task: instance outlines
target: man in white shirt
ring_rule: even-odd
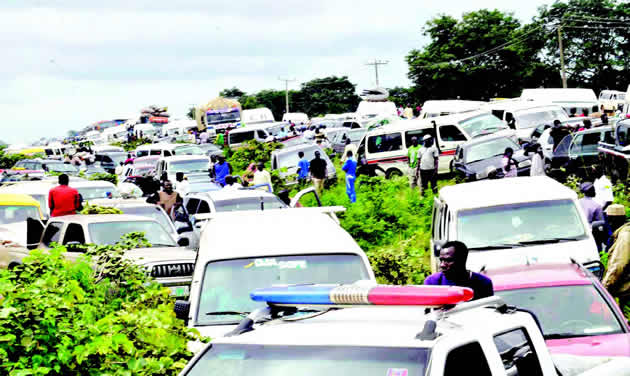
[[[603,168],[599,167],[595,167],[595,176],[599,176],[593,183],[595,190],[595,195],[594,200],[605,210],[607,206],[611,204],[614,200],[613,187],[611,182],[608,178],[603,171]]]
[[[418,151],[418,160],[419,162],[418,167],[420,170],[421,183],[422,187],[421,192],[423,195],[430,182],[433,193],[437,193],[437,173],[439,157],[439,152],[431,135],[427,134],[423,138],[424,147]]]
[[[253,180],[253,184],[254,186],[262,184],[269,184],[269,185],[271,192],[273,192],[273,188],[270,174],[268,171],[264,170],[264,164],[260,162],[257,166],[257,170],[254,174]],[[269,189],[266,186],[264,187],[260,187],[259,189],[265,190]]]
[[[228,190],[237,190],[244,187],[239,183],[238,183],[236,178],[230,175],[229,175],[225,177],[225,186],[221,189]]]
[[[202,131],[199,136],[200,144],[204,144],[208,142],[209,135],[208,134],[206,130]]]
[[[348,154],[349,150],[351,152],[353,156],[357,156],[357,146],[351,143],[351,141],[349,137],[348,136],[345,140],[345,147],[342,156],[341,160],[342,166],[348,158]]]

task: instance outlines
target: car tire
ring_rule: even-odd
[[[391,169],[386,172],[386,177],[387,179],[391,179],[395,177],[402,177],[403,175],[403,174],[400,170],[393,168],[395,169]]]

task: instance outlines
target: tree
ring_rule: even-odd
[[[256,94],[256,100],[259,107],[265,107],[271,110],[274,116],[274,118],[280,120],[285,112],[285,92],[271,89],[262,90]]]
[[[347,76],[338,77],[334,76],[330,77],[315,79],[301,85],[301,90],[293,93],[292,108],[296,111],[305,112],[311,117],[328,113],[342,113],[355,111],[360,101],[359,97],[356,93],[355,85],[350,82]]]
[[[538,22],[556,26],[562,25],[562,36],[568,87],[585,87],[592,88],[597,92],[603,89],[625,88],[627,84],[627,71],[630,66],[630,57],[626,52],[630,45],[630,32],[627,26],[630,19],[630,7],[628,3],[615,0],[570,0],[566,2],[556,2],[549,7],[542,7],[536,20]],[[544,58],[545,62],[557,72],[555,87],[560,86],[560,60],[558,35],[554,33],[546,40]]]
[[[397,107],[401,106],[405,107],[414,103],[415,99],[413,98],[414,92],[413,94],[413,89],[409,88],[399,87],[393,87],[395,88],[388,89],[389,93],[389,100],[395,103]]]
[[[186,116],[190,119],[195,120],[196,108],[194,107],[190,107],[187,112]]]
[[[540,39],[544,37],[544,29],[539,25],[530,25],[523,27],[513,15],[495,10],[481,10],[463,14],[461,22],[447,15],[443,15],[428,22],[423,33],[430,38],[431,42],[421,50],[412,50],[406,58],[409,68],[409,78],[414,82],[416,97],[423,101],[430,98],[437,99],[487,99],[499,96],[518,96],[523,87],[534,85],[530,81],[545,82],[551,73],[544,65],[540,65],[538,53],[542,47]]]
[[[227,98],[230,98],[239,99],[246,94],[246,93],[235,87],[230,88],[232,89],[223,89],[223,90],[219,92],[219,96]]]

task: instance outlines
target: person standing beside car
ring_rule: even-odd
[[[507,147],[504,152],[502,162],[502,166],[504,174],[504,177],[517,177],[517,162],[513,158],[513,152],[514,154],[513,148]]]
[[[351,152],[352,155],[356,157],[357,155],[357,146],[353,144],[352,143],[350,138],[346,136],[345,141],[345,145],[341,161],[342,164],[345,163],[348,157],[348,153]]]
[[[623,307],[630,303],[630,223],[625,223],[615,230],[612,237],[613,243],[609,250],[608,263],[606,273],[602,281],[603,284],[613,296],[619,298],[620,302],[620,307]],[[619,205],[612,205],[607,208],[612,210],[608,213],[609,217],[617,217],[620,223],[624,223],[626,218],[624,206]]]
[[[297,166],[298,168],[297,172],[298,176],[298,183],[301,188],[304,184],[305,184],[309,174],[309,162],[305,157],[305,155],[303,151],[299,151],[301,152],[298,152],[298,157],[300,158]]]
[[[422,195],[427,188],[430,182],[433,193],[437,193],[437,174],[439,158],[439,152],[435,144],[432,136],[427,134],[423,138],[423,143],[424,147],[420,148],[418,152],[418,168],[420,169],[421,191]]]
[[[531,159],[530,176],[546,176],[544,162],[543,150],[540,144],[534,144],[531,148],[533,155]]]
[[[80,210],[81,204],[81,198],[77,190],[68,186],[69,182],[69,177],[65,174],[61,174],[58,178],[59,185],[53,188],[49,192],[48,201],[48,205],[51,213],[51,217],[70,215],[76,214],[77,210]]]
[[[313,184],[318,194],[322,194],[321,193],[324,187],[324,182],[327,176],[327,162],[323,159],[321,157],[320,151],[314,151],[314,157],[309,163],[309,167]]]
[[[408,147],[408,158],[409,168],[408,172],[409,182],[410,186],[412,189],[418,186],[418,180],[419,174],[417,166],[419,151],[421,147],[418,143],[418,140],[416,136],[413,136],[411,139],[412,146]]]
[[[352,151],[348,151],[348,157],[343,166],[342,170],[346,172],[346,192],[349,198],[351,203],[356,203],[356,193],[355,186],[357,165],[357,161],[353,157]]]
[[[593,222],[600,221],[604,221],[603,210],[601,205],[595,201],[595,197],[596,193],[593,183],[589,182],[585,182],[580,185],[580,190],[585,196],[579,200],[580,205],[582,208],[587,218],[589,225],[593,225]]]

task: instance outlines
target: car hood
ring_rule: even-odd
[[[501,169],[503,156],[499,155],[490,158],[477,161],[471,163],[467,163],[463,165],[467,172],[476,174],[484,172],[489,166],[493,167],[497,169]],[[516,153],[513,157],[515,161],[519,163],[523,161],[529,159],[521,153]]]
[[[626,376],[630,376],[630,358],[624,357],[579,356],[564,354],[552,354],[552,360],[557,370],[557,374],[565,376],[600,376],[605,375]]]
[[[223,337],[235,328],[236,328],[237,324],[231,324],[227,325],[219,325],[197,326],[193,328],[197,329],[202,336],[211,338],[213,339]]]
[[[563,262],[567,262],[572,258],[582,264],[587,262],[599,260],[596,245],[592,238],[587,238],[582,240],[526,246],[509,249],[489,250],[471,250],[468,257],[467,264],[467,268],[473,271],[479,271],[483,266],[487,269],[498,268],[509,266],[543,263]]]
[[[549,349],[552,354],[569,354],[583,356],[617,356],[630,357],[630,333],[617,334],[594,336],[580,337],[561,339],[547,340],[546,343]]]
[[[125,257],[133,261],[134,263],[142,265],[149,265],[173,263],[181,263],[183,262],[194,263],[196,258],[196,252],[182,247],[156,247],[152,248],[142,248],[130,250],[125,252]]]

